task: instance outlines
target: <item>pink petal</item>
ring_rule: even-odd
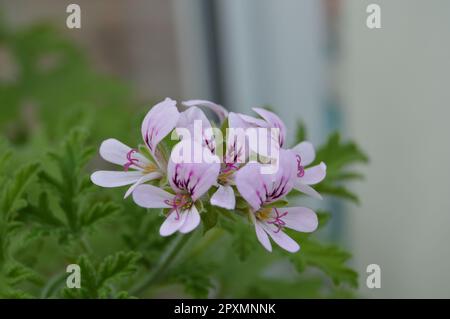
[[[228,115],[228,111],[222,106],[218,104],[209,101],[203,100],[189,100],[187,101],[183,101],[182,104],[188,107],[197,106],[202,106],[207,108],[214,112],[217,116],[221,124],[227,116]]]
[[[314,147],[310,142],[304,141],[295,146],[292,150],[301,157],[301,164],[302,166],[306,166],[310,164],[314,161],[315,157],[315,151]]]
[[[232,187],[228,185],[219,185],[218,189],[217,190],[213,195],[211,198],[211,204],[217,206],[227,209],[231,210],[235,208],[235,195]]]
[[[235,113],[230,112],[228,116],[228,125],[229,129],[227,132],[226,139],[225,162],[228,163],[245,163],[248,157],[249,153],[247,145],[248,145],[246,131],[247,123],[243,121],[241,117]]]
[[[264,186],[265,187],[264,181],[260,172],[261,164],[253,162],[245,165],[245,166],[238,170],[235,176],[235,183],[240,194],[251,206],[255,211],[259,209],[266,199]]]
[[[114,171],[95,171],[91,176],[91,181],[95,184],[102,187],[118,187],[135,183],[144,175],[141,171],[130,171],[126,172]]]
[[[132,194],[133,195],[133,199],[137,205],[146,208],[168,208],[173,207],[166,203],[174,198],[174,195],[167,192],[157,187],[152,185],[144,184],[145,185],[140,185],[136,187]]]
[[[269,125],[269,127],[274,128],[279,128],[280,131],[278,141],[279,139],[279,146],[282,147],[286,138],[286,127],[283,121],[274,113],[269,111],[262,108],[254,108],[252,109],[265,120]]]
[[[288,212],[288,214],[281,219],[286,223],[286,227],[293,229],[300,232],[312,232],[316,230],[318,226],[318,219],[316,213],[312,210],[308,208],[304,207],[290,207],[286,208],[279,208],[280,213]]]
[[[211,153],[207,148],[203,147],[197,143],[183,140],[174,147],[171,154],[168,165],[168,176],[170,185],[176,192],[185,191],[190,193],[192,200],[196,200],[209,190],[210,187],[216,184],[220,169],[220,162],[219,158]],[[199,163],[193,163],[197,156],[202,161]],[[201,154],[194,154],[194,152],[201,152]],[[183,154],[185,152],[189,153],[191,154]]]
[[[211,129],[211,124],[206,116],[203,111],[196,107],[190,107],[185,111],[181,113],[178,121],[176,130],[179,135],[183,134],[183,129],[187,129],[190,134],[190,139],[192,139],[196,142],[208,147],[212,152],[215,147],[215,141],[213,133]],[[187,137],[183,137],[183,139]]]
[[[163,177],[162,176],[161,174],[157,172],[153,172],[153,173],[146,174],[143,176],[130,187],[127,191],[124,196],[124,198],[126,198],[135,190],[137,186],[146,182],[149,181],[159,178]]]
[[[141,130],[143,138],[150,151],[154,154],[158,143],[174,129],[178,121],[180,114],[176,107],[176,102],[170,98],[166,98],[165,100],[157,104],[148,112],[143,121]]]
[[[267,127],[268,125],[268,124],[265,120],[257,118],[245,114],[235,113],[246,123],[246,127]]]
[[[312,185],[316,184],[320,182],[325,178],[326,174],[326,166],[322,161],[321,163],[315,166],[305,169],[304,176],[299,178],[300,182],[304,184],[311,185]]]
[[[321,195],[315,190],[311,187],[305,184],[302,184],[300,180],[301,179],[297,179],[294,184],[294,188],[299,191],[304,193],[310,196],[321,200],[323,199]]]
[[[272,246],[270,242],[269,238],[267,234],[263,229],[262,227],[262,223],[258,221],[256,221],[254,225],[255,225],[255,229],[257,237],[257,238],[264,248],[270,252],[272,252]]]
[[[190,209],[187,211],[181,213],[185,215],[186,215],[185,221],[184,221],[183,225],[179,228],[179,232],[184,233],[188,233],[195,229],[199,224],[200,222],[200,216],[198,211],[195,206],[196,205],[192,205]]]
[[[276,172],[269,174],[263,174],[263,165],[259,163],[248,163],[242,168],[238,170],[235,176],[235,182],[239,192],[244,199],[251,205],[254,210],[258,210],[263,204],[267,204],[278,200],[284,197],[292,190],[296,176],[296,165],[294,153],[288,150],[280,149],[278,165]]]
[[[180,229],[183,225],[186,219],[187,215],[187,213],[181,213],[177,214],[176,211],[173,210],[166,218],[160,228],[160,235],[166,237],[164,236],[169,236],[171,235]]]
[[[274,242],[282,248],[288,251],[289,252],[293,253],[297,252],[300,248],[300,247],[297,242],[296,242],[290,237],[282,231],[280,231],[276,232],[278,228],[274,225],[265,223],[261,223],[261,227],[265,230],[274,241]]]
[[[124,165],[129,162],[127,158],[127,155],[132,149],[128,146],[124,144],[116,139],[111,138],[104,141],[102,143],[99,151],[102,158],[109,162],[123,166]],[[137,152],[132,153],[132,158],[138,160],[137,164],[144,166],[150,163],[146,158]],[[131,165],[130,168],[137,169],[141,169],[135,165]]]

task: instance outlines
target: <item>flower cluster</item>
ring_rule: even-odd
[[[285,148],[286,126],[276,114],[261,108],[253,108],[259,118],[228,111],[221,106],[205,100],[194,100],[183,102],[177,107],[176,101],[167,98],[152,108],[145,117],[141,128],[143,143],[139,148],[133,149],[115,139],[105,140],[100,147],[100,155],[107,161],[122,166],[121,171],[96,171],[91,176],[92,182],[101,187],[116,187],[130,185],[124,197],[131,195],[136,204],[146,208],[162,208],[166,215],[160,229],[161,236],[168,236],[176,232],[189,233],[201,223],[200,213],[209,214],[201,209],[207,200],[211,207],[216,206],[248,216],[254,226],[258,240],[269,251],[273,250],[269,237],[282,248],[293,253],[300,249],[299,245],[282,230],[288,228],[301,232],[312,232],[318,227],[318,219],[314,211],[305,207],[286,207],[276,204],[294,189],[316,198],[322,198],[311,186],[325,179],[327,165],[323,163],[307,168],[315,159],[315,151],[311,143],[305,141],[290,149]],[[210,121],[201,108],[215,115],[217,122]],[[246,204],[237,208],[237,200]],[[170,140],[177,140],[174,145]]]

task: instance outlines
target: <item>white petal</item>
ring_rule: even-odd
[[[312,209],[304,207],[290,207],[286,208],[280,208],[280,213],[288,212],[282,219],[286,224],[286,228],[287,227],[300,232],[312,232],[316,230],[318,226],[318,219],[316,213]]]
[[[174,129],[178,121],[180,114],[176,107],[176,101],[169,98],[166,98],[165,100],[153,106],[144,118],[141,129],[142,135],[145,142],[152,154],[155,154],[156,148],[160,141]]]
[[[301,157],[301,164],[302,166],[306,166],[310,164],[314,161],[315,157],[315,151],[314,147],[310,142],[306,141],[304,141],[295,146],[292,150]]]
[[[99,151],[102,158],[109,162],[123,166],[124,165],[129,162],[127,158],[127,154],[133,150],[128,146],[124,144],[116,139],[111,138],[104,141],[102,143]],[[138,160],[138,163],[144,166],[150,162],[143,156],[137,152],[132,153],[132,158]],[[129,167],[139,169],[133,165]]]
[[[192,205],[192,207],[187,211],[181,213],[186,215],[185,221],[181,227],[179,228],[179,232],[184,233],[188,233],[195,229],[199,224],[200,222],[200,216],[198,211],[195,206],[196,205]]]
[[[143,176],[130,187],[127,191],[124,196],[124,198],[127,198],[139,185],[151,180],[153,180],[161,177],[161,174],[157,172],[152,172],[154,173],[150,173]]]
[[[137,186],[133,193],[133,199],[136,203],[138,205],[145,208],[168,208],[173,207],[166,202],[171,201],[175,195],[169,193],[155,186],[146,184]]]
[[[221,124],[223,121],[227,116],[228,112],[224,107],[218,104],[205,100],[190,100],[186,101],[183,101],[182,104],[188,107],[197,106],[202,106],[208,108],[214,112],[217,116]]]
[[[282,147],[286,138],[286,127],[283,121],[274,113],[270,111],[266,110],[262,108],[253,108],[253,110],[265,120],[269,125],[269,127],[273,128],[277,128],[279,129],[279,133],[277,137],[278,143],[279,141],[279,146]]]
[[[184,213],[179,213],[178,215],[174,209],[166,218],[160,228],[160,235],[166,237],[164,236],[169,236],[176,232],[183,225],[188,214]]]
[[[304,184],[311,185],[312,185],[316,184],[320,182],[325,178],[326,174],[326,167],[325,163],[321,162],[321,163],[315,166],[305,169],[304,176],[299,178],[300,182]]]
[[[95,171],[91,176],[91,181],[95,184],[102,187],[118,187],[126,185],[132,184],[139,180],[144,174],[140,171],[130,171],[126,172],[116,171]]]
[[[211,204],[217,206],[227,209],[231,210],[235,208],[235,195],[232,187],[228,185],[222,186],[220,184],[217,190],[213,195],[211,198]]]
[[[297,242],[296,242],[290,237],[282,231],[280,231],[276,232],[278,228],[274,225],[265,223],[261,223],[262,228],[265,230],[274,241],[276,243],[282,248],[288,251],[293,253],[297,252],[300,248],[300,247]]]
[[[262,223],[258,221],[256,221],[255,224],[255,229],[257,237],[259,241],[263,246],[264,248],[270,252],[272,252],[272,247],[269,238],[267,234],[263,229],[261,225]]]
[[[294,188],[301,192],[302,192],[312,197],[319,199],[323,199],[321,195],[315,190],[311,187],[305,184],[302,184],[298,178],[294,185]]]

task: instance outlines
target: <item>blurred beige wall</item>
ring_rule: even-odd
[[[342,48],[340,69],[342,77],[340,85],[349,133],[361,143],[370,155],[371,163],[367,171],[367,182],[357,185],[362,205],[352,209],[346,217],[349,231],[347,236],[354,253],[356,265],[361,275],[362,295],[374,297],[450,297],[450,135],[450,0],[423,1],[419,0],[380,0],[374,1],[346,0],[342,2],[341,32]],[[371,290],[365,288],[365,268],[370,263],[380,264],[382,271],[382,288]],[[382,29],[370,30],[365,26],[366,8],[369,3],[378,3],[381,7]]]
[[[0,9],[10,27],[19,28],[42,22],[50,23],[75,40],[86,51],[94,66],[98,70],[114,74],[121,78],[131,82],[141,98],[146,99],[159,98],[167,96],[177,97],[181,95],[180,72],[178,60],[177,43],[172,2],[167,0],[135,0],[131,1],[115,0],[35,0],[0,0]],[[81,29],[67,29],[66,24],[66,7],[72,3],[80,4],[81,10]]]

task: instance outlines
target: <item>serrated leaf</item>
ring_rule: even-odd
[[[2,196],[0,201],[0,205],[1,213],[5,214],[9,214],[15,207],[14,206],[21,195],[25,187],[29,181],[37,171],[39,168],[39,164],[33,163],[34,164],[29,164],[21,168],[7,184],[3,189]]]
[[[107,202],[109,203],[98,203],[96,204],[90,209],[85,213],[81,215],[80,220],[82,226],[90,226],[98,221],[107,217],[117,212],[121,207],[121,206],[111,202]]]
[[[301,241],[301,249],[299,253],[291,255],[290,257],[299,272],[302,272],[306,266],[311,266],[316,267],[323,271],[325,274],[329,276],[336,285],[347,284],[355,288],[358,286],[358,274],[345,264],[351,258],[351,254],[334,245],[324,245],[315,240],[309,239]]]
[[[98,271],[98,277],[99,279],[98,286],[101,286],[108,282],[130,274],[136,271],[138,261],[141,257],[141,255],[137,253],[133,252],[120,252],[108,257],[99,265]]]

